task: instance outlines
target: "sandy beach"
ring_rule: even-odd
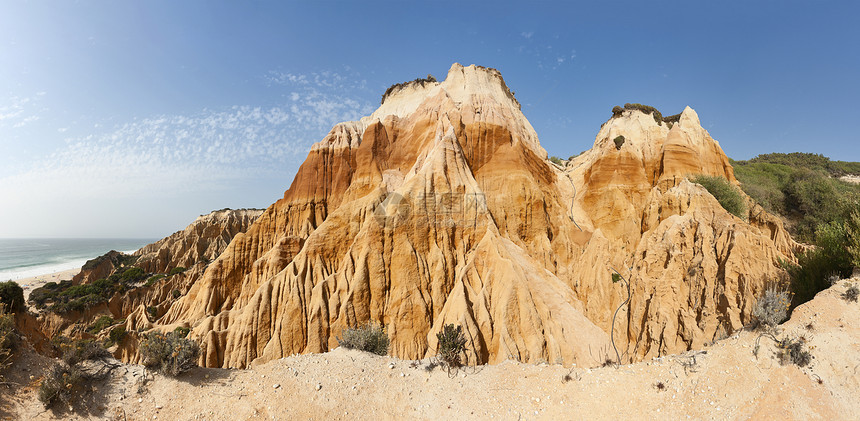
[[[25,301],[28,298],[31,291],[44,285],[49,282],[58,282],[62,280],[71,280],[80,270],[80,268],[67,270],[15,280],[24,290]]]

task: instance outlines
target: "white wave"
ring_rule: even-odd
[[[79,269],[85,264],[88,259],[82,259],[56,263],[19,268],[11,270],[0,271],[0,281],[12,280],[16,280],[50,274],[73,269]]]

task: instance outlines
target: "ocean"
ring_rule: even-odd
[[[86,261],[102,255],[111,250],[131,253],[148,244],[157,241],[157,239],[0,239],[0,281],[15,280],[72,269],[80,268]]]

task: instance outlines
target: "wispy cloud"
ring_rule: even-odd
[[[333,72],[298,74],[272,72],[264,77],[274,88],[284,90],[283,103],[268,107],[244,105],[183,115],[156,115],[112,126],[100,134],[67,138],[60,148],[35,162],[29,163],[24,170],[0,179],[0,195],[8,206],[30,206],[53,200],[77,200],[134,197],[147,202],[157,202],[165,192],[195,194],[223,189],[232,183],[260,179],[284,179],[297,167],[313,142],[319,141],[335,123],[359,118],[372,112],[373,107],[354,91],[365,83]],[[23,109],[29,100],[21,100],[11,106],[0,108],[2,123],[27,124],[37,120],[37,116],[23,117]],[[241,204],[242,191],[237,191],[235,204]],[[67,129],[58,128],[59,136]]]
[[[41,118],[37,115],[31,115],[21,119],[14,123],[13,128],[19,128],[31,123],[39,120]]]
[[[520,32],[521,41],[515,48],[516,53],[526,59],[533,60],[536,68],[540,70],[556,70],[568,65],[576,58],[576,50],[567,50],[568,46],[563,45],[559,35],[549,36],[532,32]]]
[[[24,121],[34,116],[33,108],[33,100],[29,97],[23,97],[15,96],[6,100],[6,104],[0,103],[0,127],[8,126],[13,127],[20,127],[26,123],[21,124]]]

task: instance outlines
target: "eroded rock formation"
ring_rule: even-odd
[[[188,268],[199,262],[208,262],[213,260],[222,253],[237,234],[245,232],[263,211],[259,209],[222,209],[199,217],[184,229],[173,234],[155,243],[149,244],[133,254],[138,257],[135,265],[150,273],[165,273],[176,267]]]
[[[295,353],[322,352],[334,347],[343,328],[371,321],[385,325],[391,340],[390,354],[403,358],[419,358],[435,353],[435,334],[447,322],[464,326],[471,363],[495,363],[507,358],[595,365],[614,355],[610,334],[625,362],[693,348],[749,323],[752,304],[766,283],[780,277],[777,259],[791,259],[795,245],[776,220],[751,214],[752,225],[727,213],[705,189],[684,179],[690,174],[720,175],[736,183],[729,162],[716,141],[702,128],[695,112],[687,107],[672,128],[637,110],[626,110],[603,124],[592,149],[562,167],[549,163],[535,133],[497,70],[454,64],[443,82],[411,83],[390,91],[379,110],[359,121],[337,124],[322,141],[314,145],[285,196],[267,209],[244,234],[237,235],[202,274],[189,274],[187,293],[167,306],[154,328],[188,323],[205,350],[201,361],[208,366],[241,367]],[[625,142],[618,147],[613,139],[624,135]],[[623,276],[614,283],[613,270]]]
[[[636,361],[695,348],[748,324],[755,299],[767,283],[780,279],[779,259],[791,260],[797,247],[778,220],[753,206],[745,220],[728,214],[704,188],[686,179],[695,174],[717,175],[736,183],[729,161],[689,107],[670,125],[636,108],[619,111],[601,127],[592,149],[562,166],[551,163],[515,98],[496,69],[454,64],[444,81],[421,80],[389,89],[379,109],[358,121],[341,123],[313,147],[285,196],[260,214],[235,215],[216,225],[199,219],[187,229],[139,251],[138,265],[149,272],[164,272],[179,265],[193,269],[111,299],[106,308],[125,320],[131,337],[116,352],[125,361],[137,361],[137,330],[189,327],[202,346],[201,364],[218,367],[243,367],[294,353],[323,352],[335,347],[343,329],[371,321],[384,325],[391,340],[390,354],[402,358],[420,358],[435,354],[437,331],[452,322],[465,328],[469,363],[496,363],[508,358],[592,366],[611,360]]]
[[[129,333],[153,327],[148,318],[163,315],[176,300],[188,291],[193,282],[203,274],[208,264],[224,251],[232,239],[248,229],[263,211],[255,209],[243,209],[237,210],[223,209],[199,217],[187,227],[155,243],[145,246],[130,256],[114,251],[87,262],[71,283],[85,285],[108,278],[110,286],[102,285],[102,289],[80,299],[87,302],[78,309],[58,312],[52,311],[40,311],[33,319],[32,324],[39,327],[34,330],[49,338],[64,336],[75,338],[89,338],[93,336],[88,330],[99,317],[110,316],[116,320],[124,320]],[[140,267],[145,273],[133,280],[121,278],[124,270]],[[119,354],[127,361],[138,357],[135,352]],[[132,333],[132,340],[136,340],[136,335]],[[53,299],[45,299],[51,304]],[[115,276],[120,279],[112,282]],[[120,349],[134,348],[127,346]]]

